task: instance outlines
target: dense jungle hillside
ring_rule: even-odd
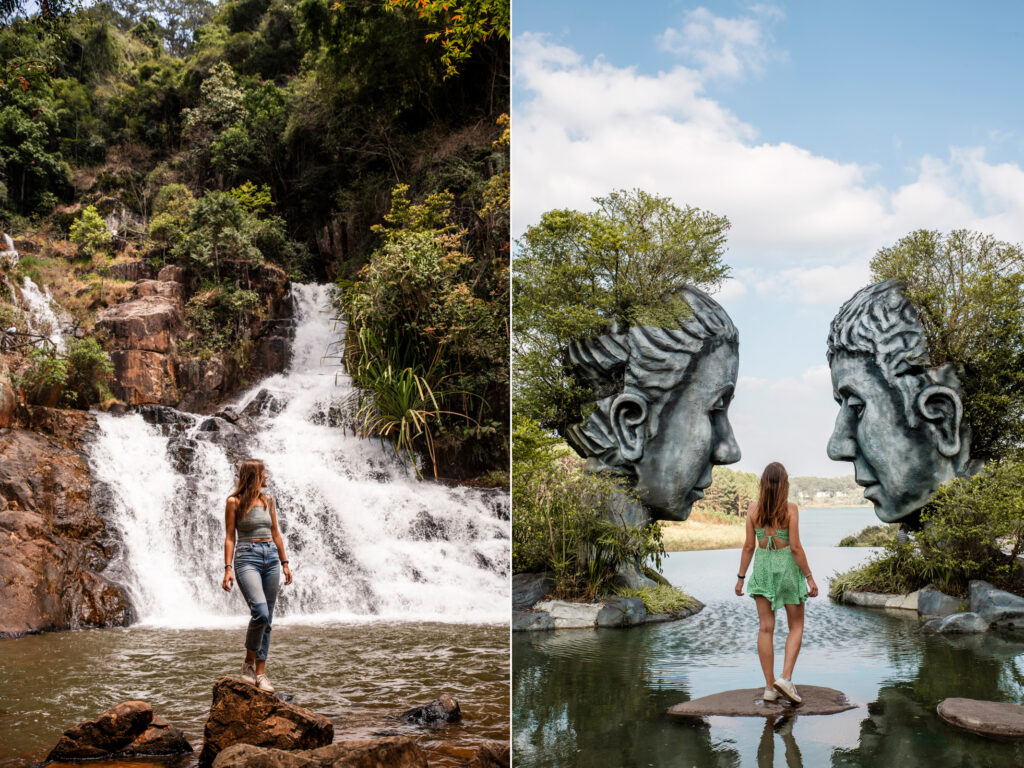
[[[0,1],[0,228],[7,238],[0,246],[0,324],[21,334],[6,341],[0,402],[82,408],[99,403],[164,404],[203,412],[258,375],[280,369],[286,356],[287,282],[333,281],[340,286],[336,311],[349,319],[342,352],[366,397],[355,418],[364,435],[387,435],[436,476],[467,477],[508,469],[508,5],[507,1],[359,0],[128,0],[71,6]],[[51,292],[74,340],[66,351],[32,341],[44,335],[25,313],[37,289]],[[0,422],[17,420],[17,407],[2,406]]]

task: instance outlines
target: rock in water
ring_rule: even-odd
[[[48,756],[47,760],[72,760],[116,756],[184,754],[194,751],[182,731],[161,717],[155,717],[151,705],[142,701],[127,701],[109,709],[94,719],[85,721],[65,731],[58,743]]]
[[[247,745],[237,745],[226,748],[213,762],[213,768],[427,768],[428,764],[422,751],[410,738],[395,738],[350,740],[315,749],[290,752]]]
[[[1024,598],[996,588],[987,582],[979,580],[974,580],[969,583],[970,595],[969,610],[978,614],[992,626],[1007,629],[1024,630]]]
[[[461,713],[460,706],[457,700],[446,693],[424,706],[416,707],[405,712],[399,717],[405,721],[421,725],[438,725],[451,722],[455,722],[461,719]]]
[[[510,768],[510,746],[509,742],[490,740],[483,743],[475,754],[466,765],[466,768]]]
[[[211,710],[204,730],[204,745],[199,757],[199,765],[209,766],[221,751],[232,745],[242,744],[288,750],[311,749],[329,745],[333,739],[333,725],[324,717],[310,710],[281,701],[273,694],[262,691],[236,678],[223,677],[214,684]],[[285,763],[265,763],[276,765]]]
[[[710,716],[775,716],[783,714],[816,715],[834,714],[855,708],[841,691],[818,686],[797,685],[797,690],[803,700],[802,704],[793,706],[781,697],[773,702],[762,701],[763,688],[732,690],[706,696],[673,706],[667,711],[670,716],[688,718]]]
[[[1007,739],[1024,739],[1024,706],[1014,704],[962,698],[950,698],[939,702],[936,712],[942,720],[951,725],[986,736]]]

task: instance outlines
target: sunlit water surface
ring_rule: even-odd
[[[756,651],[757,617],[751,598],[734,596],[739,550],[672,553],[665,562],[665,576],[707,604],[702,612],[685,621],[621,630],[570,630],[542,633],[516,633],[513,639],[513,746],[517,768],[625,768],[786,767],[931,768],[1020,768],[1024,763],[1024,745],[991,741],[944,725],[934,713],[938,701],[954,696],[1024,703],[1024,636],[992,635],[954,638],[920,635],[916,613],[853,608],[834,604],[825,595],[808,601],[804,639],[794,682],[840,688],[858,707],[839,715],[799,717],[770,724],[763,719],[715,717],[689,724],[668,719],[664,711],[674,704],[724,690],[764,686]],[[827,592],[827,577],[860,563],[875,550],[834,547],[841,537],[877,522],[870,509],[814,509],[801,512],[803,542],[822,591]],[[784,613],[779,612],[776,636],[776,670],[780,669],[786,632]]]

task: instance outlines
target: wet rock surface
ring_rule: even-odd
[[[810,715],[821,715],[834,714],[856,708],[841,691],[829,688],[809,685],[796,685],[797,691],[804,701],[798,705],[790,704],[781,697],[772,703],[762,700],[763,688],[731,690],[702,697],[673,706],[666,711],[671,717],[690,718],[710,716],[730,716],[773,717],[785,714]]]
[[[244,744],[281,750],[315,749],[331,744],[334,732],[333,725],[324,717],[312,711],[281,700],[273,694],[262,691],[236,678],[222,677],[214,685],[211,709],[205,726],[203,747],[199,757],[199,765],[210,765],[221,752],[233,745]]]
[[[969,605],[970,611],[976,613],[993,627],[1019,631],[1024,631],[1024,598],[996,588],[990,583],[979,580],[969,582],[970,592]]]
[[[948,698],[939,703],[936,710],[940,718],[950,725],[982,735],[1002,739],[1024,739],[1024,706],[1015,704],[963,698]]]
[[[446,693],[426,705],[413,708],[406,711],[399,716],[401,720],[420,725],[442,725],[447,723],[456,722],[461,719],[461,709],[457,700]]]
[[[84,721],[66,730],[46,760],[79,760],[119,756],[163,755],[186,754],[193,751],[182,731],[161,717],[155,717],[151,705],[142,701],[127,701],[110,708],[95,718]]]
[[[466,768],[509,768],[511,759],[510,748],[510,742],[492,740],[483,743],[472,758],[466,764]]]
[[[219,754],[212,764],[214,768],[426,768],[428,764],[424,753],[411,739],[398,737],[375,739],[348,740],[310,750],[289,751],[248,745],[237,745],[229,747]]]
[[[949,615],[939,619],[933,619],[927,622],[920,628],[923,633],[947,634],[968,634],[984,632],[988,631],[990,625],[987,621],[976,613],[970,612],[963,612]]]
[[[95,427],[94,418],[89,413],[35,408],[32,413],[36,429],[13,428],[0,430],[0,586],[3,608],[0,612],[0,636],[14,636],[46,630],[126,625],[135,617],[125,590],[105,572],[118,546],[115,532],[106,525],[98,507],[103,493],[97,493],[93,503],[93,485],[83,451],[83,442]]]

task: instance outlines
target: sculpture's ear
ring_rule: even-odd
[[[648,414],[648,405],[645,399],[637,395],[624,393],[619,395],[612,403],[610,409],[610,419],[613,431],[616,438],[621,456],[628,461],[636,461],[642,458],[647,437],[646,423]]]
[[[938,450],[944,457],[954,457],[961,451],[960,429],[963,413],[962,401],[958,393],[950,387],[943,385],[930,385],[920,392],[917,398],[917,406],[922,416],[933,426],[936,437]]]

